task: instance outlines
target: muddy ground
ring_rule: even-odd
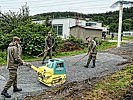
[[[96,83],[104,77],[92,77],[94,78],[90,78],[83,81],[78,81],[77,83],[77,81],[69,83],[63,84],[64,85],[54,87],[49,90],[47,90],[47,91],[40,94],[36,96],[30,96],[25,98],[24,100],[84,100],[84,94],[82,94],[86,91],[90,91],[95,83]],[[115,48],[104,51],[105,52],[113,53],[113,54],[122,56],[123,58],[128,59],[128,60],[118,64],[118,65],[133,64],[133,43],[128,43],[130,44],[125,44],[123,45],[119,48]],[[130,88],[127,92],[127,93],[123,95],[123,100],[133,100],[132,97],[133,99],[133,88]]]

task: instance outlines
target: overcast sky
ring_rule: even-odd
[[[42,13],[51,12],[55,12],[60,11],[58,12],[67,11],[72,11],[86,14],[99,13],[104,13],[106,12],[118,10],[118,7],[114,8],[110,8],[111,5],[118,1],[119,0],[0,0],[0,10],[3,12],[8,12],[10,10],[13,12],[18,12],[21,7],[26,4],[26,1],[29,7],[30,13],[30,15],[33,15]],[[129,1],[129,0],[125,0],[125,1]],[[130,0],[131,1],[133,1],[133,0]]]

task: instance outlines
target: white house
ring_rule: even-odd
[[[88,21],[81,19],[67,18],[63,18],[65,19],[53,19],[52,21],[52,25],[55,30],[57,34],[63,38],[68,38],[70,35],[70,27],[76,26],[77,25],[82,26],[88,28],[92,27],[93,28],[98,28],[102,29],[102,23],[92,22],[93,21]]]
[[[63,38],[64,38],[64,39],[69,37],[70,35],[70,27],[76,26],[77,25],[82,26],[88,28],[86,27],[91,28],[92,27],[93,28],[97,28],[102,29],[102,23],[93,22],[91,21],[87,21],[83,19],[79,19],[69,18],[62,18],[58,19],[52,19],[52,25],[55,30],[56,33]],[[34,21],[34,22],[42,24],[44,21],[45,20],[41,21]]]
[[[86,22],[85,20],[79,20],[71,18],[66,18],[62,19],[53,19],[52,21],[52,25],[55,30],[57,34],[63,38],[68,38],[69,37],[70,27],[77,25],[84,26]]]

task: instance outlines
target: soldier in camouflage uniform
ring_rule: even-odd
[[[19,43],[20,42],[20,38],[19,38],[15,36],[14,38],[13,36],[13,41],[9,44],[8,48],[7,61],[7,65],[9,72],[9,78],[1,94],[2,95],[3,95],[8,98],[11,98],[11,95],[7,93],[7,91],[12,85],[13,87],[13,92],[23,91],[21,90],[23,89],[18,88],[17,85],[17,69],[19,65],[24,65],[22,64],[28,65],[28,63],[26,63],[22,60],[20,56],[21,54],[21,47]]]
[[[45,48],[44,57],[42,63],[43,65],[44,63],[44,62],[47,56],[49,56],[49,59],[52,59],[52,49],[55,43],[55,39],[51,36],[51,32],[48,32],[48,35],[45,39]]]
[[[88,51],[87,56],[88,54],[88,59],[87,63],[84,67],[88,68],[91,61],[92,59],[93,65],[91,68],[94,68],[95,67],[96,55],[97,55],[96,42],[95,40],[90,38],[91,37],[87,37],[86,39],[88,42]]]

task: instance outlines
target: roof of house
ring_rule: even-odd
[[[82,26],[76,25],[69,28],[79,27],[84,29],[95,30],[101,30],[102,32],[102,28],[98,27],[92,27],[86,26],[88,27],[84,26]]]

